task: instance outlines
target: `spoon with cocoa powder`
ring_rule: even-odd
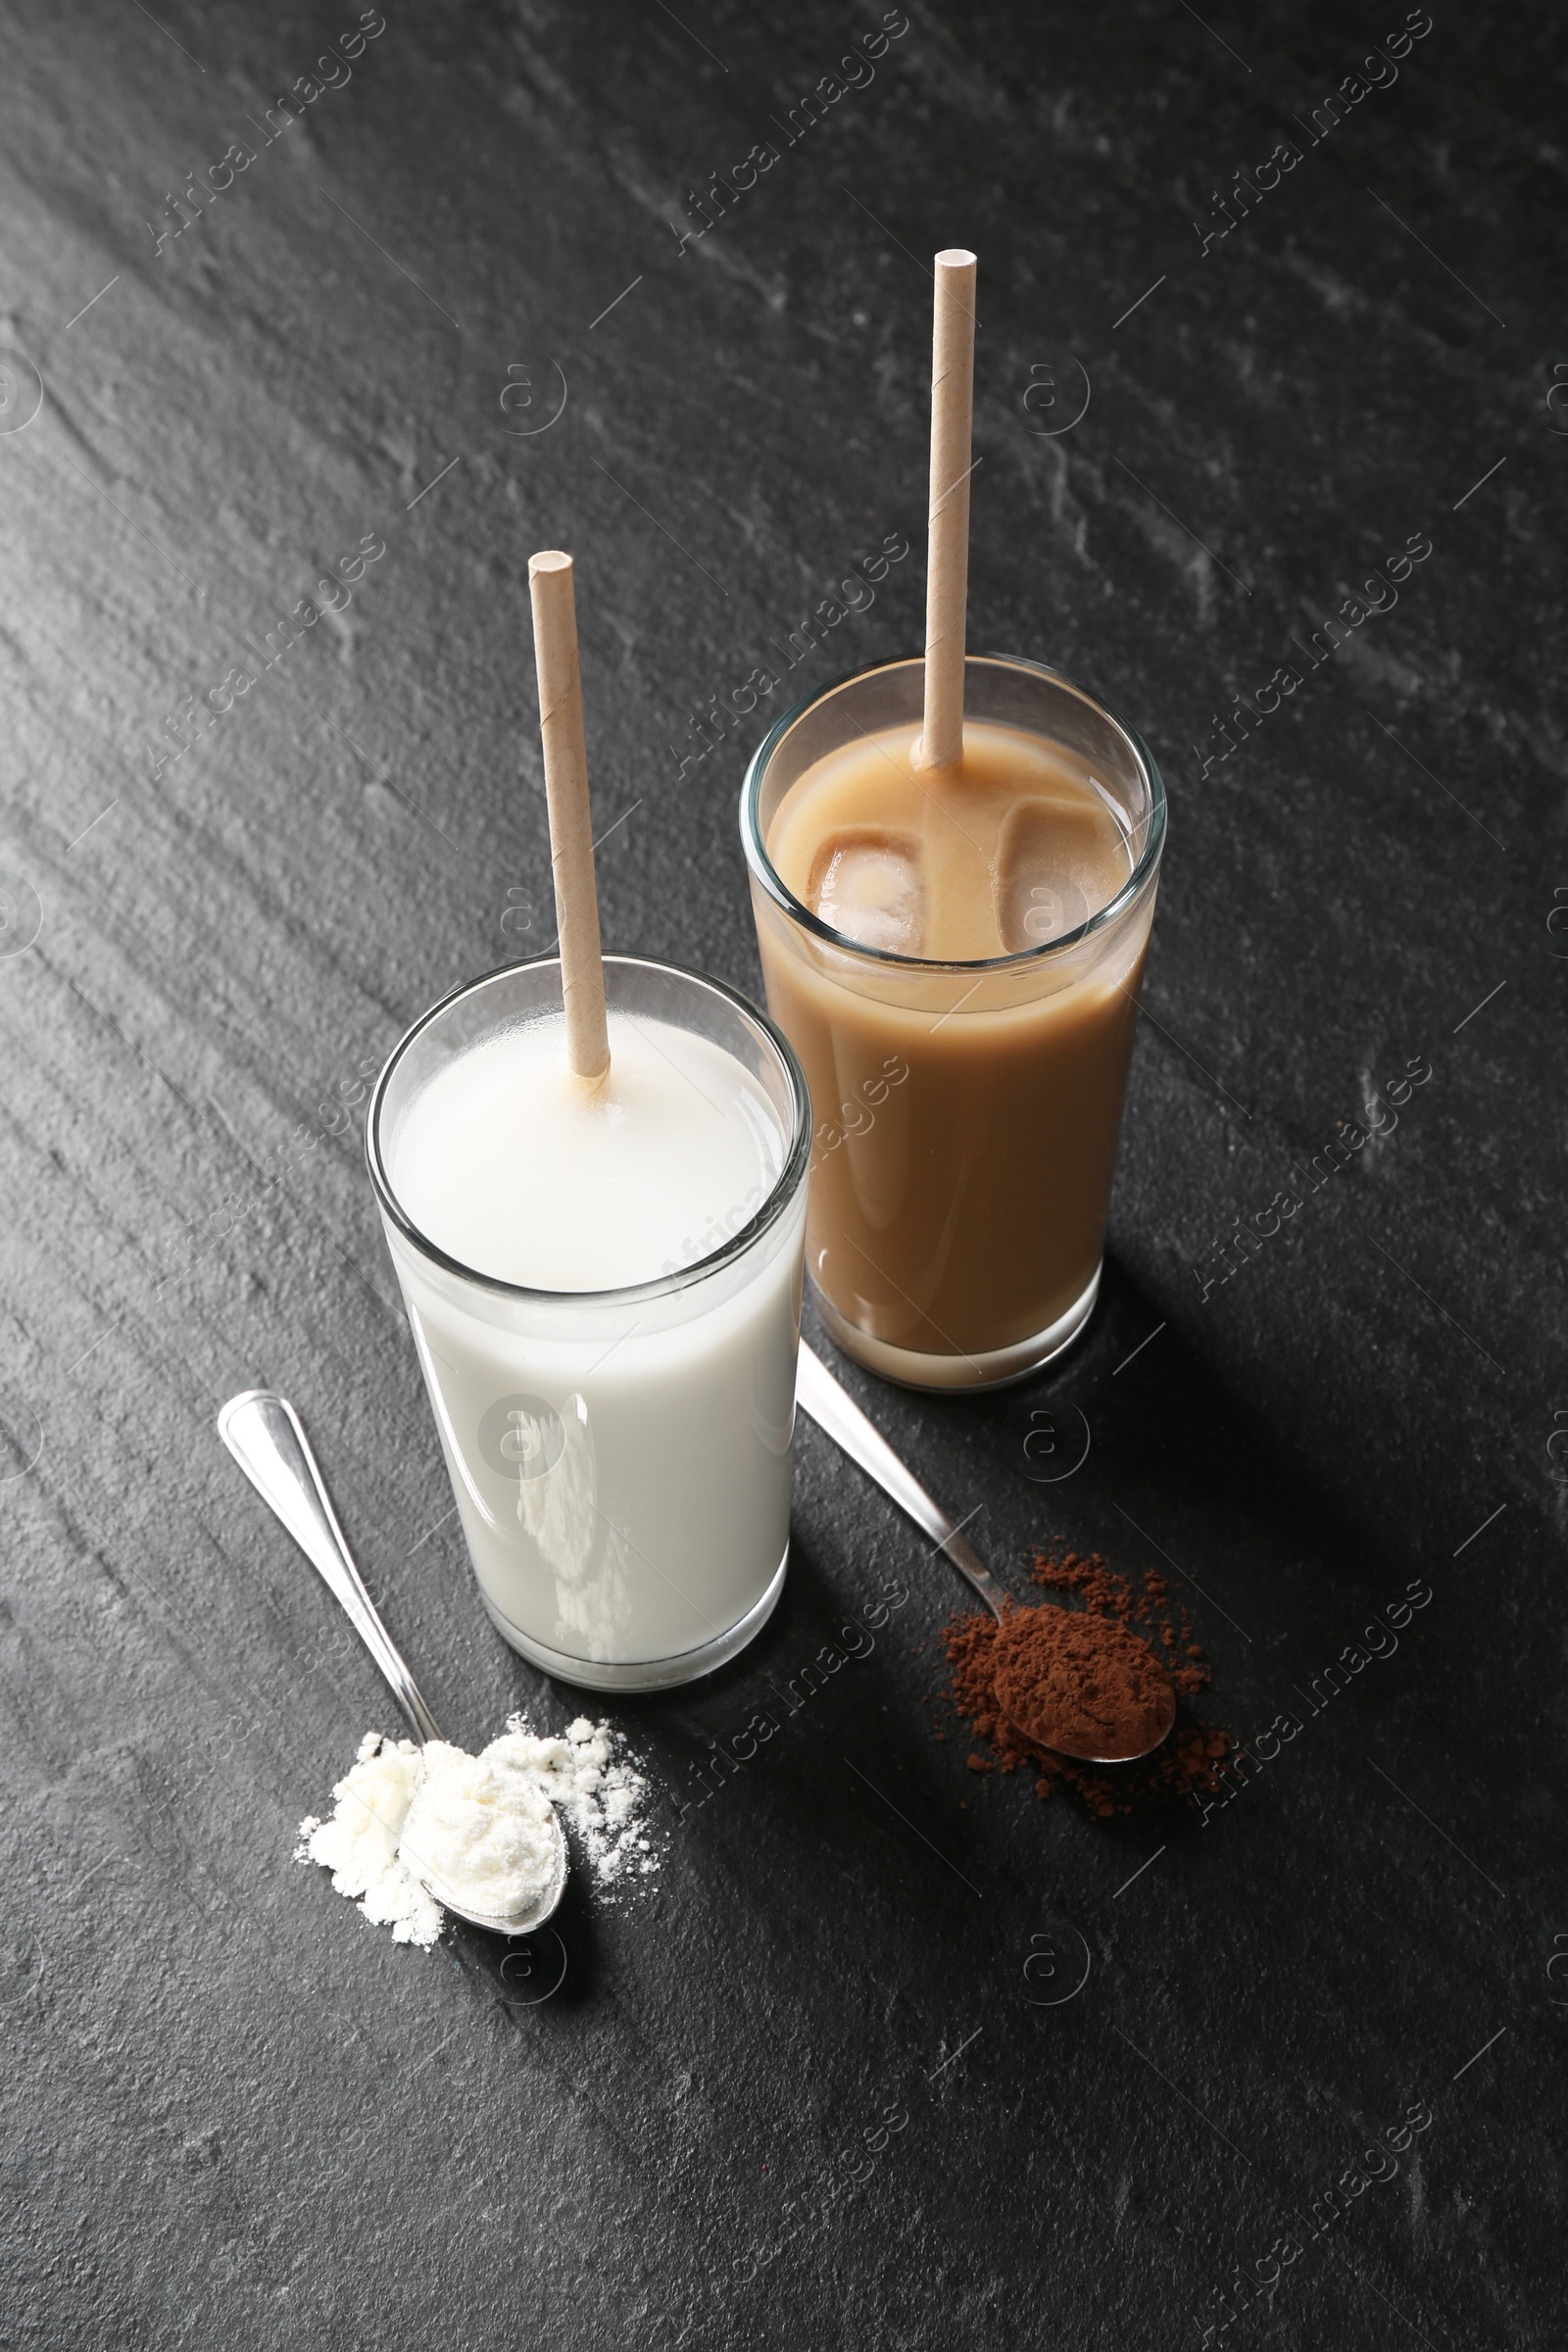
[[[1175,1719],[1176,1694],[1172,1682],[1145,1638],[1101,1616],[1048,1604],[1012,1607],[1002,1616],[995,1646],[994,1687],[1004,1715],[1032,1740],[1078,1761],[1100,1764],[1130,1762],[1149,1753],[1167,1738]]]
[[[797,1401],[924,1532],[999,1619],[994,1667],[995,1692],[1006,1715],[1031,1741],[1078,1761],[1097,1764],[1129,1763],[1151,1752],[1166,1739],[1175,1721],[1176,1695],[1173,1684],[1149,1642],[1136,1633],[1095,1614],[1052,1605],[1021,1605],[996,1581],[947,1513],[935,1502],[809,1347],[802,1341],[798,1367]]]

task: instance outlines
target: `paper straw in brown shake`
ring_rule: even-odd
[[[964,249],[949,249],[936,254],[930,459],[928,563],[923,731],[914,761],[921,768],[956,768],[962,757],[973,386],[976,257]]]

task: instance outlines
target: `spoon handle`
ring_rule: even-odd
[[[285,1398],[273,1392],[250,1391],[230,1398],[218,1415],[219,1434],[251,1482],[306,1554],[349,1617],[386,1680],[421,1744],[442,1736],[406,1664],[386,1631],[351,1556],[297,1412]]]
[[[796,1400],[876,1484],[927,1534],[975,1592],[1000,1618],[1009,1598],[945,1511],[935,1502],[818,1356],[803,1340],[799,1349]]]

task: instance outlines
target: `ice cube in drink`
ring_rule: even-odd
[[[1020,802],[1004,815],[998,837],[995,871],[996,910],[999,937],[1004,953],[1018,953],[1042,946],[1074,931],[1112,896],[1126,872],[1115,835],[1107,839],[1103,813],[1092,803],[1062,794]]]
[[[922,844],[910,834],[883,828],[856,827],[830,833],[815,850],[808,890],[808,903],[836,932],[861,946],[914,956],[922,955],[925,924],[925,890]]]

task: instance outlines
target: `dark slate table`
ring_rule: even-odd
[[[479,6],[297,9],[15,5],[6,29],[4,376],[4,1571],[5,2342],[41,2345],[1478,2347],[1560,2345],[1568,1978],[1561,1555],[1568,1465],[1560,1232],[1568,747],[1557,672],[1568,408],[1561,36],[1549,11],[1399,10],[1114,10]],[[1134,714],[1170,779],[1171,836],[1098,1317],[1079,1350],[1023,1391],[954,1404],[849,1383],[1006,1576],[1049,1537],[1182,1575],[1247,1762],[1211,1812],[1097,1825],[933,1738],[947,1572],[811,1427],[801,1431],[792,1578],[766,1637],[710,1684],[613,1711],[647,1756],[666,1861],[645,1899],[612,1910],[579,1884],[560,1924],[564,1973],[462,1938],[421,1957],[366,1927],[289,1848],[386,1696],[214,1437],[219,1402],[260,1381],[292,1395],[316,1437],[349,1531],[442,1721],[477,1743],[518,1703],[560,1726],[580,1703],[524,1668],[481,1620],[363,1168],[360,1085],[416,1011],[463,976],[550,945],[548,862],[521,567],[539,545],[575,551],[607,938],[758,986],[734,810],[743,760],[778,704],[733,705],[862,556],[904,533],[912,552],[792,673],[802,688],[920,641],[930,252],[962,241],[982,256],[970,642],[1048,658]],[[704,1762],[889,1582],[908,1599],[742,1771]]]

